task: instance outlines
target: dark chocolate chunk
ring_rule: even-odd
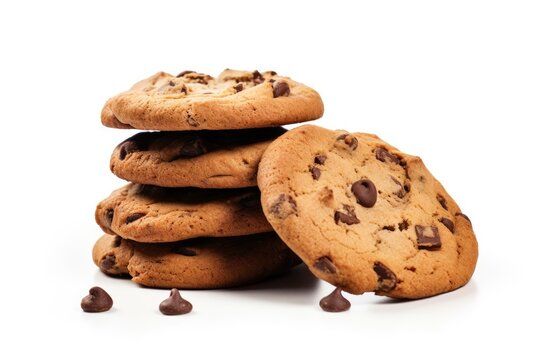
[[[255,84],[259,84],[263,82],[265,80],[261,73],[257,70],[256,70],[252,73],[253,77],[253,81]]]
[[[377,148],[375,151],[375,155],[377,160],[384,162],[389,162],[397,164],[400,164],[400,158],[397,156],[388,152],[389,151],[383,148]]]
[[[438,220],[444,225],[453,233],[454,233],[454,225],[453,221],[447,218],[442,218]]]
[[[381,229],[391,231],[395,231],[395,226],[391,225],[386,225],[388,226],[383,226],[383,228]]]
[[[446,200],[442,195],[438,194],[437,195],[436,197],[438,201],[445,210],[449,210],[448,209],[447,205]]]
[[[315,164],[324,165],[327,158],[325,155],[317,155],[316,157],[315,155],[314,162]]]
[[[290,95],[290,90],[289,86],[286,82],[278,81],[273,83],[273,96],[274,98],[281,97],[281,96],[286,97]]]
[[[297,212],[297,203],[290,195],[280,194],[279,196],[269,208],[269,212],[280,219],[283,219]]]
[[[203,154],[207,153],[208,150],[205,142],[202,138],[196,137],[188,138],[183,144],[176,156],[172,156],[171,162],[180,158],[189,158],[199,156]]]
[[[439,235],[438,228],[433,226],[426,226],[416,225],[415,229],[417,237],[417,244],[419,249],[430,249],[428,250],[439,249],[441,246],[441,240]]]
[[[100,268],[104,270],[109,270],[115,266],[116,262],[116,257],[113,255],[108,255],[101,261],[100,266]]]
[[[327,312],[341,312],[349,310],[352,304],[341,294],[342,290],[340,287],[336,287],[336,288],[332,293],[327,296],[322,298],[319,303],[320,307]]]
[[[363,179],[353,183],[351,189],[353,193],[356,198],[358,203],[364,207],[369,208],[373,207],[375,205],[377,198],[377,190],[373,182],[368,179]]]
[[[193,307],[192,304],[181,297],[177,288],[173,288],[170,293],[169,297],[160,303],[159,308],[160,312],[166,315],[182,315],[191,312]]]
[[[237,93],[242,91],[244,89],[244,85],[241,83],[239,83],[233,87]]]
[[[81,302],[81,307],[83,311],[88,312],[103,312],[108,310],[113,306],[113,301],[109,294],[106,291],[99,287],[92,287],[89,291],[89,295],[85,296]]]
[[[314,180],[318,180],[320,178],[321,172],[319,168],[313,166],[313,167],[310,168],[310,171]]]
[[[169,84],[169,86],[173,87],[177,85],[171,80],[170,80],[168,84]]]
[[[172,252],[185,256],[189,256],[189,257],[198,255],[198,251],[191,248],[186,247],[182,245],[178,245],[174,247],[173,246]]]
[[[121,244],[121,240],[123,239],[119,236],[115,236],[115,237],[113,241],[112,247],[115,248],[120,246]]]
[[[390,175],[391,180],[397,185],[401,188],[400,189],[396,191],[392,192],[397,196],[401,199],[405,197],[405,196],[409,191],[409,186],[407,185],[403,185],[399,180],[394,177]]]
[[[114,214],[114,210],[111,208],[107,209],[106,208],[105,216],[106,224],[109,228],[111,225],[113,220]]]
[[[377,291],[384,292],[388,292],[394,289],[397,283],[397,277],[390,269],[380,262],[375,262],[373,268],[376,273],[378,277],[377,284],[378,286]]]
[[[127,140],[121,144],[120,147],[119,158],[120,160],[124,160],[127,156],[128,155],[139,150],[137,143],[135,141]]]
[[[187,70],[185,71],[180,72],[176,77],[178,77],[176,78],[183,77],[185,75],[192,73],[194,73],[194,71]]]
[[[348,213],[345,213],[338,211],[335,212],[334,217],[335,222],[337,225],[340,221],[348,225],[351,225],[360,223],[360,221],[357,217],[355,213],[354,208],[348,205],[344,205],[344,210]]]
[[[313,266],[320,271],[331,274],[336,274],[337,270],[330,257],[326,256],[323,256],[316,260]]]
[[[147,214],[145,213],[133,213],[129,215],[128,215],[126,219],[126,224],[132,223],[133,222],[145,216]]]
[[[351,150],[355,150],[358,146],[358,142],[357,138],[350,134],[343,134],[339,136],[338,136],[336,140],[339,141],[344,142]]]
[[[460,216],[464,218],[470,223],[472,224],[472,223],[469,217],[466,215],[460,212],[459,212],[454,215],[459,216]]]

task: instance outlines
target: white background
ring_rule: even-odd
[[[1,233],[0,357],[4,359],[53,356],[57,358],[251,358],[374,358],[449,359],[472,356],[514,358],[537,358],[538,288],[539,234],[538,133],[533,127],[540,119],[540,3],[533,1],[357,1],[303,2],[274,0],[270,2],[142,1],[118,2],[3,1],[0,6],[0,79]],[[326,115],[315,123],[326,127],[372,132],[406,152],[420,155],[472,220],[481,247],[477,270],[470,284],[450,294],[413,302],[396,302],[371,295],[347,296],[354,306],[347,313],[331,314],[319,310],[318,300],[332,289],[301,268],[286,277],[248,288],[222,291],[183,291],[183,295],[194,304],[194,312],[184,317],[164,317],[156,308],[169,292],[141,288],[130,282],[107,278],[91,262],[91,247],[101,233],[93,219],[94,205],[122,183],[108,171],[108,160],[113,147],[132,132],[101,127],[99,116],[104,100],[159,69],[174,73],[187,69],[216,74],[224,68],[275,70],[316,88],[324,99]],[[94,284],[106,288],[115,300],[114,308],[105,314],[85,314],[79,309],[80,300]]]

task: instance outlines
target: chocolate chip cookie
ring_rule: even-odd
[[[469,218],[463,214],[457,204],[426,168],[420,158],[405,154],[373,135],[329,130],[315,126],[306,125],[289,131],[270,145],[264,154],[259,166],[258,181],[262,194],[262,206],[269,221],[283,240],[308,266],[315,275],[353,294],[373,291],[377,294],[398,298],[420,298],[453,290],[466,284],[472,276],[478,256],[477,242]]]
[[[261,73],[226,69],[216,79],[209,75],[190,71],[184,71],[175,76],[167,73],[161,72],[137,83],[129,90],[111,98],[106,102],[101,115],[102,123],[106,126],[116,128],[133,128],[145,130],[197,130],[206,129],[213,130],[255,128],[281,125],[317,119],[323,115],[323,104],[318,92],[287,77],[280,76],[272,71]]]
[[[260,205],[260,194],[257,188],[229,189],[167,188],[131,183],[113,192],[109,197],[98,204],[95,213],[96,222],[106,233],[141,242],[169,242],[204,236],[220,237],[244,235],[271,231],[272,228],[265,218]]]
[[[300,263],[299,259],[279,238],[274,232],[237,237],[211,238],[201,238],[171,243],[147,244],[121,239],[112,235],[103,235],[94,246],[93,257],[94,261],[104,273],[115,275],[121,273],[132,276],[132,280],[139,284],[151,287],[167,288],[200,289],[223,288],[248,284],[283,272]],[[117,254],[128,254],[129,256],[116,257]]]
[[[283,134],[286,130],[280,127],[272,128],[212,131],[205,130],[197,131],[171,132],[145,132],[134,135],[117,146],[112,155],[110,162],[111,171],[119,177],[136,183],[156,185],[164,187],[179,187],[192,186],[202,188],[235,188],[257,186],[256,177],[258,164],[265,149],[275,138]]]

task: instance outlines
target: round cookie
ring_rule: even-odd
[[[286,130],[280,127],[274,128],[210,131],[206,130],[177,132],[145,132],[134,135],[117,146],[111,156],[110,165],[111,171],[120,178],[137,183],[155,185],[165,187],[181,187],[192,186],[202,188],[235,188],[257,186],[256,180],[258,164],[265,149],[275,138],[283,134]]]
[[[106,126],[116,128],[133,128],[145,130],[197,130],[206,129],[213,130],[255,128],[281,125],[317,119],[323,115],[323,104],[318,92],[287,77],[279,76],[272,71],[262,73],[227,69],[216,78],[200,73],[189,71],[184,71],[176,76],[161,72],[137,83],[129,90],[113,97],[106,102],[101,115],[102,123]]]
[[[105,235],[99,239],[94,248],[94,261],[104,271],[102,264],[108,253],[95,250],[106,248],[113,244],[118,245],[113,250],[117,253],[130,254],[129,258],[116,258],[118,262],[112,266],[132,276],[133,281],[142,285],[161,288],[204,289],[223,288],[248,284],[283,272],[299,264],[300,260],[279,238],[274,232],[237,237],[215,238],[201,238],[172,243],[145,244],[127,240],[116,241],[115,236]]]
[[[398,298],[421,298],[453,290],[467,283],[474,272],[478,254],[477,242],[470,222],[438,181],[428,171],[419,157],[407,155],[373,135],[329,130],[315,126],[306,125],[289,131],[268,147],[260,163],[258,177],[263,209],[270,223],[283,240],[308,266],[315,275],[353,294],[373,291],[377,294]]]
[[[95,217],[97,223],[106,233],[141,242],[170,242],[204,236],[219,237],[244,235],[271,231],[272,227],[265,218],[260,205],[260,194],[257,188],[230,189],[166,188],[131,183],[121,188],[116,190],[107,198],[99,203],[96,208]]]

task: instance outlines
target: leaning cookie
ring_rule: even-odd
[[[283,134],[286,130],[280,127],[272,128],[215,131],[153,132],[145,132],[134,135],[117,146],[111,156],[110,165],[111,171],[119,177],[132,182],[168,187],[231,188],[257,186],[256,178],[259,161],[265,149],[274,139]]]
[[[161,288],[204,289],[223,288],[244,285],[279,274],[299,264],[300,260],[279,238],[274,232],[237,237],[215,238],[202,238],[173,243],[145,244],[127,240],[116,241],[116,236],[104,235],[98,240],[94,248],[94,261],[104,273],[112,274],[102,266],[106,262],[109,269],[114,268],[126,275],[131,275],[134,282],[145,286]],[[112,258],[111,251],[117,254],[130,254],[126,262],[126,257]],[[110,248],[111,244],[115,247],[105,252],[104,249]]]
[[[95,217],[97,223],[106,233],[141,242],[170,242],[204,236],[219,237],[245,235],[264,232],[273,230],[262,212],[259,198],[260,194],[258,188],[228,189],[166,188],[147,185],[129,184],[116,190],[107,198],[99,203],[96,208]]]
[[[307,125],[289,131],[270,145],[264,154],[259,167],[258,180],[262,195],[262,206],[269,221],[283,240],[308,266],[315,275],[353,294],[373,291],[378,294],[398,298],[420,298],[453,290],[466,284],[474,272],[478,254],[477,243],[470,221],[441,185],[426,168],[420,158],[405,154],[373,135],[330,130]]]
[[[255,128],[281,125],[317,119],[323,115],[323,104],[318,92],[287,77],[279,76],[273,71],[261,73],[226,69],[216,78],[200,73],[185,70],[176,76],[162,72],[156,74],[135,84],[130,90],[115,96],[107,101],[102,111],[101,120],[105,126],[116,128],[133,128],[145,130],[197,130],[206,129],[213,130]]]

